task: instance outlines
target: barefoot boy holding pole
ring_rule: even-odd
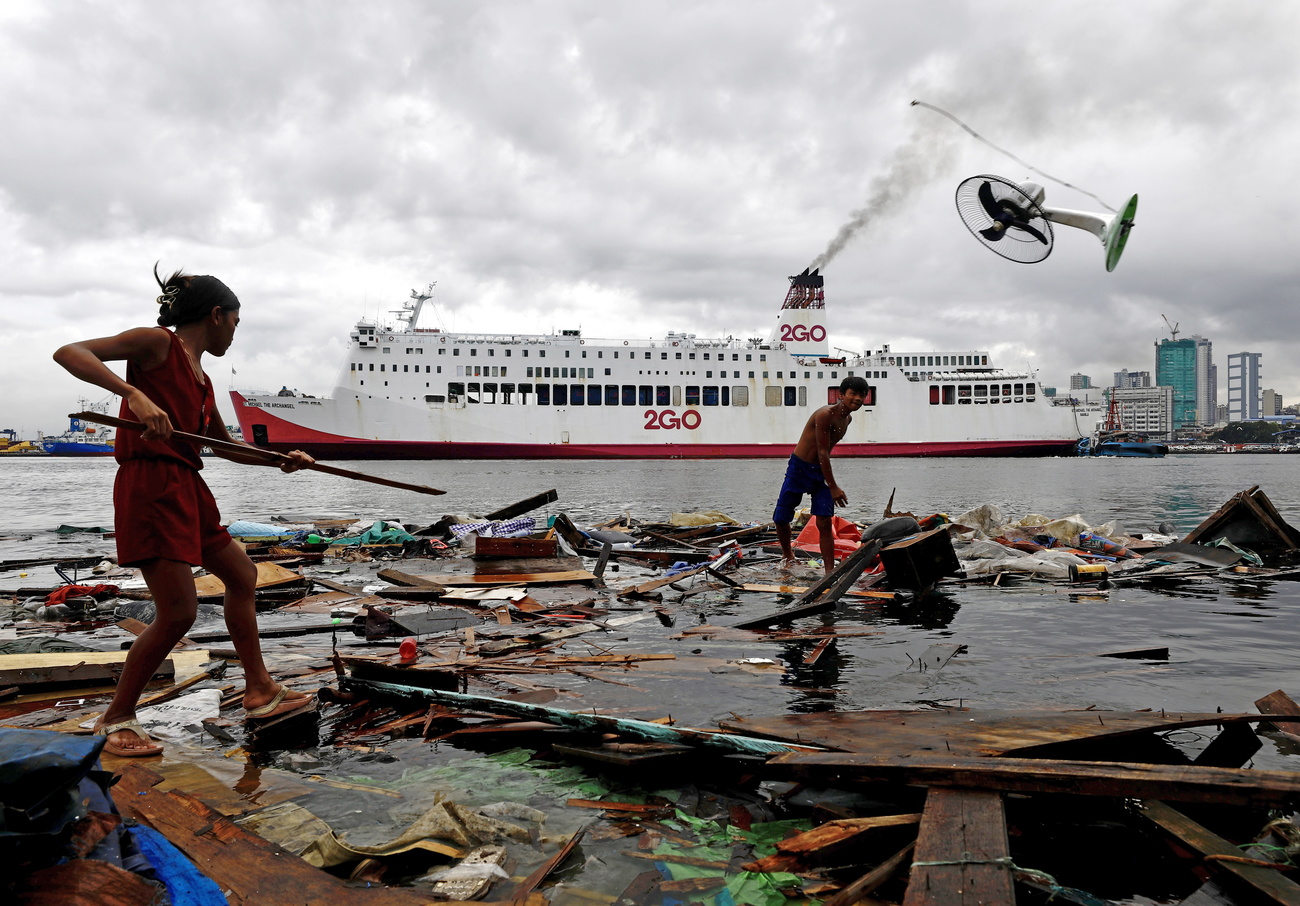
[[[834,480],[830,459],[830,452],[844,436],[852,416],[863,404],[869,391],[866,381],[860,377],[847,377],[840,384],[840,399],[834,404],[820,408],[810,417],[789,460],[786,474],[773,515],[785,565],[792,565],[795,560],[791,544],[791,524],[795,511],[804,494],[811,494],[811,512],[816,521],[824,569],[827,574],[834,570],[835,556],[832,518],[834,507],[847,505],[847,496]]]

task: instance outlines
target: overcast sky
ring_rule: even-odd
[[[220,395],[235,386],[329,393],[354,321],[399,307],[412,288],[437,280],[436,303],[421,325],[492,332],[581,328],[586,336],[647,337],[675,328],[709,336],[767,336],[792,275],[822,255],[847,222],[864,224],[824,269],[832,345],[848,349],[987,349],[1004,365],[1037,367],[1044,384],[1067,387],[1074,371],[1105,385],[1118,368],[1155,371],[1153,343],[1169,333],[1161,316],[1212,340],[1224,403],[1229,352],[1263,352],[1263,383],[1300,402],[1296,234],[1300,5],[1209,2],[661,2],[60,2],[0,3],[0,320],[0,427],[58,432],[80,397],[104,398],[51,363],[59,344],[153,322],[152,264],[221,276],[243,300],[242,326],[226,358],[204,360]],[[1107,274],[1100,243],[1086,232],[1059,227],[1052,256],[1035,266],[1008,262],[982,247],[960,222],[952,198],[962,178],[989,172],[1020,181],[1033,174],[912,99],[942,107],[1021,160],[1118,206],[1134,192],[1142,199],[1123,263]],[[1102,211],[1087,195],[1041,179],[1048,205]]]

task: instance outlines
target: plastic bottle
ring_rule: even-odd
[[[417,658],[418,651],[416,642],[414,638],[408,637],[401,642],[399,648],[399,656],[402,661],[413,661]]]

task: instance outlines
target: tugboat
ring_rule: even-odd
[[[1091,438],[1084,438],[1079,441],[1077,451],[1080,456],[1106,456],[1152,458],[1164,457],[1168,452],[1168,445],[1151,441],[1147,435],[1122,429],[1118,414],[1116,401],[1111,399],[1106,420]]]

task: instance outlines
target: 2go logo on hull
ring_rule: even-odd
[[[787,323],[781,325],[780,338],[781,342],[823,342],[827,336],[827,330],[822,325],[813,325],[809,327],[799,324],[791,324]]]
[[[682,429],[693,430],[699,427],[702,421],[701,414],[695,410],[688,410],[679,416],[675,410],[671,409],[656,410],[650,408],[642,414],[646,421],[642,428],[646,430],[665,430]]]

